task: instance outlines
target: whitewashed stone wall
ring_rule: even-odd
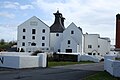
[[[22,56],[18,55],[10,56],[12,55],[8,56],[10,55],[7,56],[3,55],[0,56],[0,67],[16,68],[27,68],[40,67],[46,67],[46,61],[47,55],[45,53],[41,53],[37,56],[33,56],[23,55]]]

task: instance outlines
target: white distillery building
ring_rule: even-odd
[[[48,51],[49,51],[50,45],[50,31],[49,26],[48,26],[38,18],[34,16],[33,17],[29,19],[20,25],[18,27],[18,32],[17,43],[17,47],[20,51],[20,49],[24,49],[25,52],[29,52],[33,51],[32,52],[37,50]]]
[[[93,55],[104,56],[106,54],[110,52],[110,39],[108,38],[101,38],[99,34],[90,34],[86,33],[85,35],[84,33],[84,52],[89,55]]]
[[[83,42],[84,44],[83,39],[84,39],[83,35],[82,30],[79,26],[78,28],[73,22],[64,30],[63,35],[63,40],[61,42],[61,49],[60,47],[61,51],[61,52],[72,53],[83,53]]]
[[[82,29],[82,28],[76,26],[73,22],[66,28],[64,26],[64,21],[65,19],[62,14],[57,11],[58,12],[54,13],[55,17],[55,21],[54,22],[50,27],[48,26],[38,18],[34,16],[26,21],[20,25],[18,27],[17,47],[19,50],[24,49],[25,52],[33,52],[37,50],[40,50],[46,52],[53,52],[70,53],[86,53],[92,55],[102,55],[107,53],[108,51],[109,53],[110,47],[109,49],[110,42],[109,38],[100,38],[99,34],[83,34]]]

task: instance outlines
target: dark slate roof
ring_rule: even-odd
[[[62,33],[65,29],[64,24],[64,19],[66,18],[63,18],[61,12],[60,14],[58,10],[55,14],[54,12],[55,18],[55,20],[53,24],[52,24],[50,28],[50,32],[52,32],[53,33],[58,32]]]
[[[53,24],[50,28],[50,32],[63,32],[64,31],[64,27],[61,25],[57,23],[58,24]]]

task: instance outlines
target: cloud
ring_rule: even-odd
[[[1,7],[6,8],[10,8],[14,9],[18,8],[19,4],[18,2],[12,2],[6,1],[2,3],[1,2]]]
[[[35,8],[31,5],[24,5],[20,6],[20,9],[24,10],[27,9],[33,9]]]
[[[23,10],[30,9],[34,9],[34,7],[33,6],[29,4],[23,5],[17,2],[3,1],[5,2],[0,2],[0,6],[1,4],[0,8],[15,9],[19,9]]]
[[[5,39],[6,41],[17,40],[16,37],[17,39],[17,27],[16,26],[18,25],[12,24],[0,24],[0,39]]]
[[[37,7],[41,9],[45,12],[49,14],[55,12],[56,12],[56,11],[58,7],[60,11],[66,19],[65,21],[65,25],[66,27],[72,22],[73,22],[78,26],[80,26],[83,30],[84,34],[86,32],[94,34],[99,33],[101,36],[106,37],[110,37],[112,39],[114,38],[115,40],[115,16],[118,12],[119,14],[120,6],[119,8],[120,2],[120,1],[116,0],[58,0],[60,1],[53,0],[49,1],[51,0],[35,0],[37,1],[33,3],[36,5],[37,5]],[[48,21],[50,26],[54,21],[51,21],[54,17],[50,15],[47,16],[51,16],[51,20],[47,21],[47,23]],[[111,42],[114,44],[114,41]]]
[[[15,18],[15,15],[11,13],[5,12],[0,12],[0,17],[4,17],[12,19]]]

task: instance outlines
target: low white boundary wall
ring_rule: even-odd
[[[82,55],[80,56],[79,57],[79,61],[91,61],[96,62],[100,62],[99,58],[97,56],[89,55]]]
[[[0,52],[0,56],[30,56],[31,54],[32,53],[24,52]]]
[[[22,55],[23,56],[16,55],[12,56],[10,55],[11,56],[7,56],[1,55],[0,58],[0,67],[16,68],[27,68],[40,67],[46,67],[46,61],[47,55],[45,53],[41,53],[39,54],[37,55],[39,56],[30,56],[24,55],[26,56]]]
[[[120,77],[120,61],[116,60],[115,61],[115,56],[105,56],[104,66],[104,70],[105,70],[111,74],[112,75],[116,77]]]

